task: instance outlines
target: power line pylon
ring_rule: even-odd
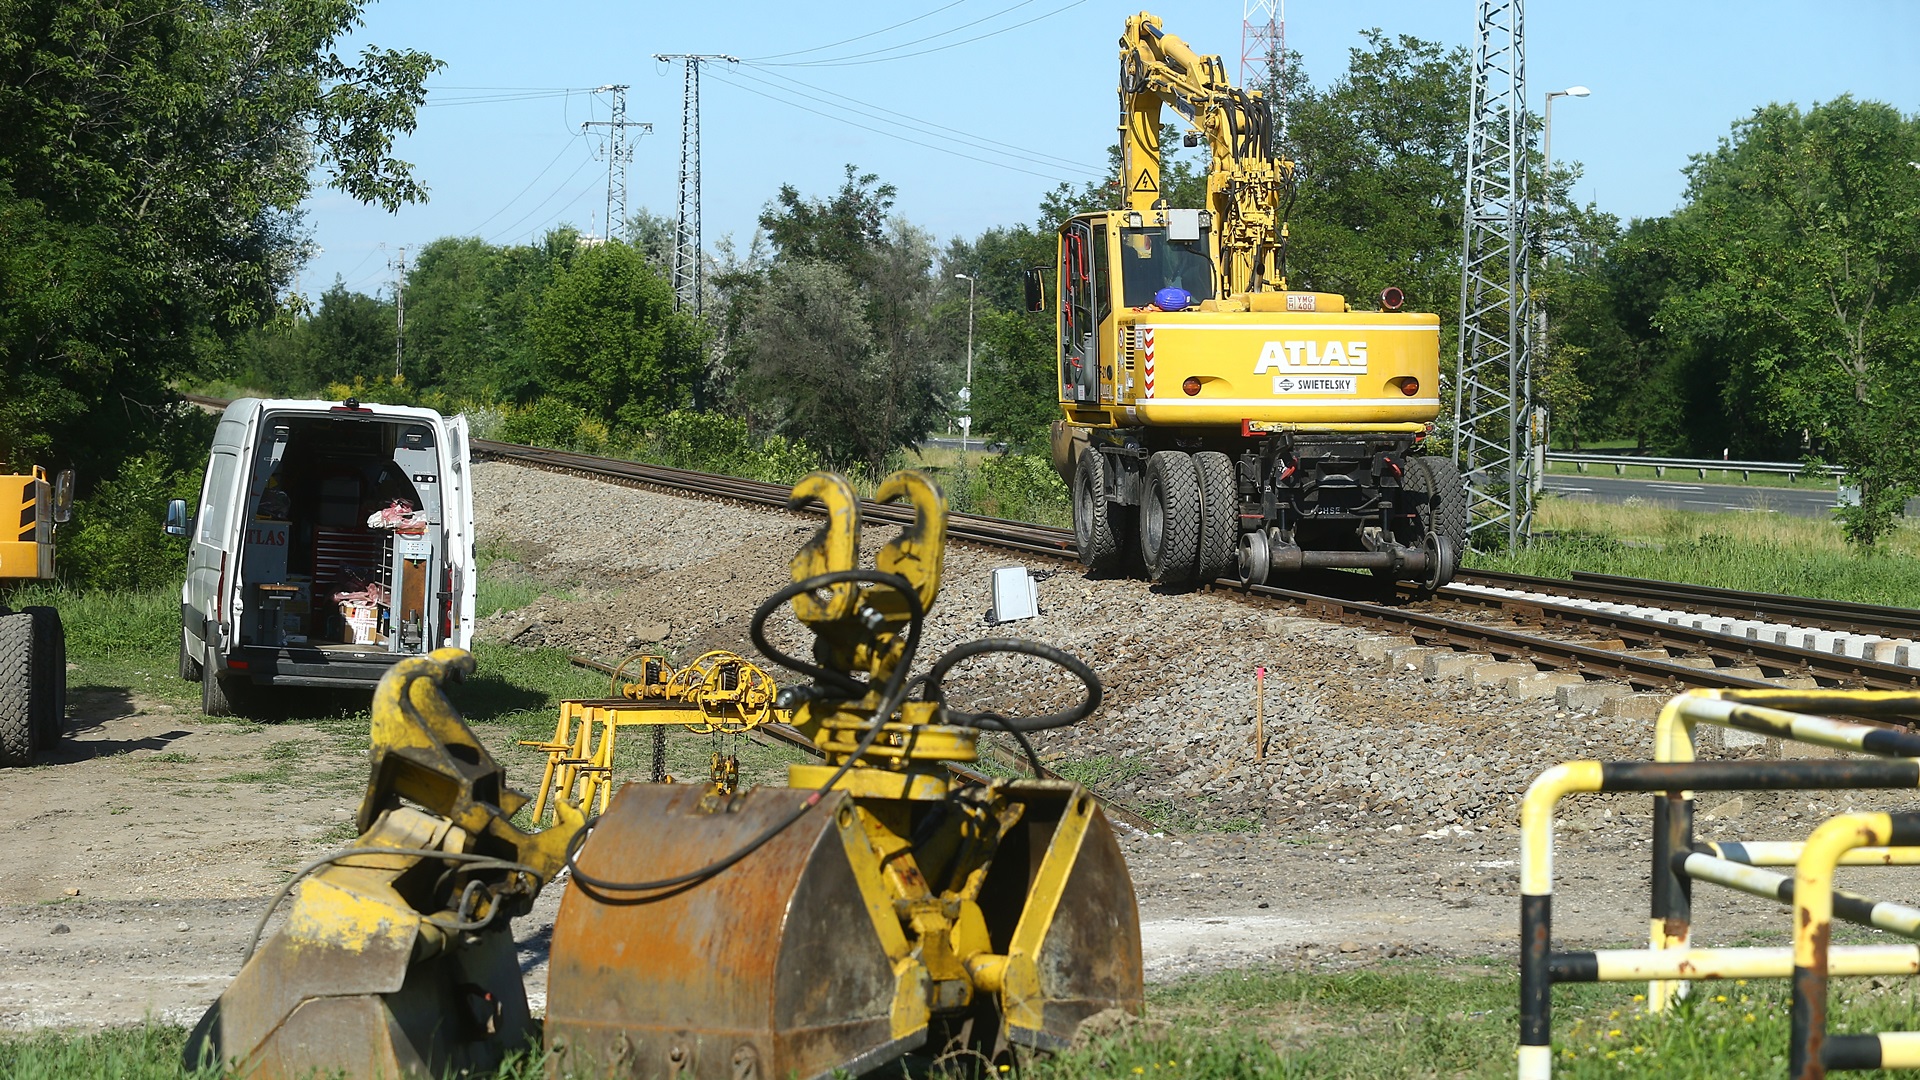
[[[1532,380],[1527,178],[1531,127],[1526,98],[1523,0],[1478,0],[1468,129],[1459,355],[1454,386],[1454,456],[1466,481],[1470,513],[1469,537],[1481,543],[1517,547],[1530,536],[1534,507],[1536,420]]]
[[[1281,100],[1283,92],[1281,74],[1285,61],[1285,23],[1284,0],[1243,0],[1243,29],[1240,83],[1241,88],[1261,88],[1265,90],[1274,116],[1278,119],[1283,113]]]
[[[703,271],[700,206],[701,201],[699,117],[699,70],[703,63],[717,61],[739,63],[738,57],[724,54],[654,54],[657,62],[683,61],[685,67],[679,191],[671,275],[676,307],[699,315],[701,310]]]
[[[642,136],[653,133],[653,125],[648,122],[632,122],[625,119],[626,91],[630,88],[623,83],[598,87],[594,92],[611,94],[611,115],[609,121],[587,121],[582,123],[582,132],[598,126],[610,129],[607,150],[609,166],[607,196],[607,215],[604,229],[607,240],[613,239],[615,224],[626,226],[627,165],[632,161],[634,149],[626,140],[625,133],[628,128],[638,128]]]

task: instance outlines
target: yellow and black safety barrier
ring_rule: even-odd
[[[1798,908],[1795,947],[1710,949],[1691,947],[1691,887],[1696,880],[1813,908],[1826,923],[1837,917],[1920,938],[1920,910],[1831,890],[1832,865],[1920,865],[1920,827],[1904,832],[1889,827],[1835,851],[1815,884],[1807,876],[1817,845],[1769,841],[1696,845],[1692,836],[1696,791],[1920,789],[1920,734],[1790,711],[1798,708],[1865,717],[1920,714],[1920,693],[1845,691],[1699,691],[1673,699],[1663,710],[1656,727],[1656,759],[1650,762],[1569,761],[1546,770],[1530,787],[1522,803],[1520,1038],[1517,1070],[1522,1080],[1542,1080],[1551,1075],[1551,988],[1556,982],[1649,981],[1649,1008],[1661,1010],[1694,979],[1794,978],[1796,1049],[1801,1046],[1802,968],[1819,973],[1804,980],[1809,1003],[1818,989],[1818,1023],[1809,1005],[1806,1040],[1824,1036],[1825,979],[1830,975],[1920,974],[1920,946],[1832,947],[1824,935],[1802,949]],[[1553,815],[1562,798],[1582,792],[1649,792],[1655,794],[1650,949],[1556,953],[1551,950]],[[1737,728],[1772,737],[1874,755],[1873,759],[1695,761],[1693,731],[1699,722]],[[1898,1067],[1910,1052],[1903,1036],[1867,1044],[1862,1036],[1831,1039],[1794,1068],[1794,1078],[1824,1076],[1826,1068]],[[1761,869],[1799,863],[1796,879]],[[1906,815],[1852,815],[1846,818],[1896,819]],[[1920,1035],[1914,1035],[1911,1054],[1920,1063]]]

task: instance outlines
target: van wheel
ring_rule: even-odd
[[[191,657],[185,643],[185,636],[183,632],[179,646],[178,673],[182,680],[188,682],[200,682],[203,676],[201,663]]]
[[[66,709],[66,645],[63,625],[57,609],[45,606],[35,606],[24,609],[31,617],[34,635],[33,672],[33,695],[30,707],[33,717],[33,746],[35,750],[49,750],[57,746],[63,734]]]
[[[1199,478],[1191,455],[1178,451],[1159,451],[1150,456],[1140,514],[1140,548],[1149,580],[1183,586],[1191,581],[1197,568],[1201,522]]]
[[[203,714],[210,717],[223,717],[237,715],[243,700],[243,692],[238,681],[224,678],[211,668],[203,666],[201,682]]]
[[[34,617],[29,613],[21,612],[0,616],[0,767],[27,766],[32,764],[34,734],[32,701],[34,697]]]

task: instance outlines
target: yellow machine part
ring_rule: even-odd
[[[715,649],[676,670],[659,657],[646,655],[633,669],[640,679],[631,683],[621,681],[628,664],[621,665],[613,679],[625,696],[613,699],[569,699],[561,701],[554,735],[548,740],[522,740],[518,743],[548,755],[531,816],[535,824],[551,824],[552,813],[563,801],[605,812],[612,792],[614,755],[620,727],[679,727],[695,734],[737,736],[769,722],[791,722],[791,712],[774,707],[778,687],[764,670],[734,652]],[[710,780],[730,792],[738,772],[735,756],[715,750]]]
[[[30,475],[0,475],[0,579],[50,579],[55,576],[52,503],[52,487],[44,470],[35,467]]]
[[[565,863],[567,845],[585,819],[571,803],[558,807],[560,827],[528,835],[508,822],[527,800],[505,786],[505,774],[474,738],[444,696],[443,683],[473,672],[472,655],[454,648],[398,663],[375,689],[371,777],[360,815],[362,834],[350,849],[317,860],[299,882],[285,925],[254,953],[188,1039],[186,1065],[221,1064],[252,1080],[338,1075],[354,1078],[438,1078],[462,1070],[489,1070],[535,1038],[509,920],[528,911],[541,886]]]
[[[627,783],[590,830],[555,925],[546,1024],[551,1074],[740,1079],[863,1073],[918,1049],[933,1054],[960,1048],[998,1060],[1013,1045],[1053,1050],[1068,1044],[1087,1017],[1107,1010],[1140,1011],[1144,992],[1137,906],[1120,848],[1095,799],[1076,783],[1028,781],[953,787],[943,764],[975,757],[978,729],[955,725],[938,701],[908,702],[884,717],[880,687],[898,673],[915,617],[896,586],[857,580],[800,588],[822,575],[852,571],[859,546],[858,499],[843,478],[816,474],[795,487],[795,501],[820,500],[829,522],[794,561],[794,613],[819,639],[812,656],[830,671],[871,677],[863,699],[817,684],[796,695],[795,722],[824,752],[827,764],[791,766],[788,786],[727,793],[710,786]],[[946,510],[936,487],[919,474],[896,474],[881,485],[881,498],[910,501],[916,518],[877,558],[879,572],[901,578],[926,610],[939,590]]]

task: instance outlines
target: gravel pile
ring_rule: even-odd
[[[1128,804],[1172,820],[1222,817],[1270,829],[1305,831],[1360,827],[1416,834],[1485,822],[1511,823],[1520,791],[1546,766],[1573,757],[1644,757],[1651,747],[1647,722],[1566,711],[1453,680],[1431,680],[1364,661],[1354,651],[1366,632],[1305,618],[1228,593],[1168,593],[1134,580],[1086,580],[1074,564],[1026,560],[1038,581],[1040,617],[995,628],[988,620],[991,570],[1024,562],[1012,553],[957,545],[949,549],[942,598],[927,622],[920,666],[954,645],[985,636],[1024,636],[1066,648],[1089,662],[1105,681],[1106,704],[1090,721],[1035,739],[1049,764]],[[481,637],[558,647],[616,662],[639,649],[664,649],[678,662],[717,647],[752,654],[746,624],[760,600],[787,581],[791,555],[818,525],[781,513],[658,494],[496,463],[480,463],[476,488],[482,544],[512,554],[494,573],[519,574],[566,593],[515,612],[482,613]],[[1079,687],[1029,659],[993,656],[964,667],[949,683],[949,699],[963,708],[1030,714],[1071,705]],[[1265,666],[1265,760],[1254,760],[1255,666]],[[783,617],[773,636],[781,648],[804,649],[805,634]],[[893,533],[879,526],[866,537],[869,553]]]

